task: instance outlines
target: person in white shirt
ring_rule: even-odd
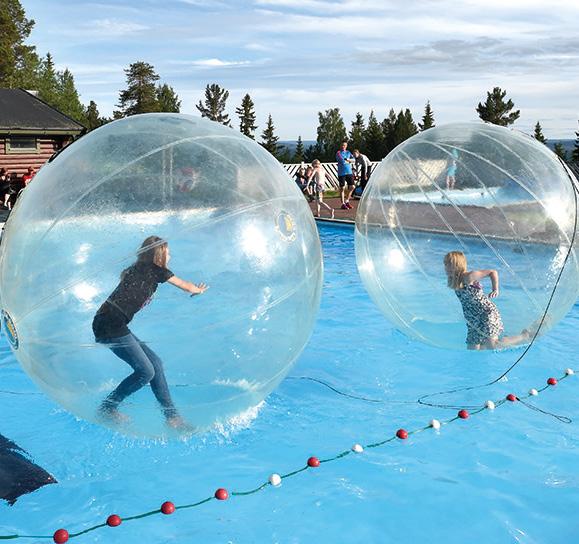
[[[371,171],[371,162],[366,155],[362,154],[358,149],[355,149],[353,154],[355,158],[355,166],[359,184],[362,192],[363,192],[367,184]]]

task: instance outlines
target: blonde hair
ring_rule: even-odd
[[[444,265],[445,265],[448,278],[448,287],[455,290],[464,288],[464,275],[467,271],[467,261],[464,253],[457,251],[453,251],[446,254],[444,258]]]
[[[312,162],[312,166],[315,167],[319,166],[321,164],[319,160],[318,159],[314,159]]]

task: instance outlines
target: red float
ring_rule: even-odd
[[[59,529],[53,534],[53,539],[56,544],[62,544],[66,543],[69,539],[69,534],[67,530],[63,529]]]
[[[408,438],[408,432],[404,429],[400,429],[396,432],[396,436],[400,439],[404,440]]]
[[[227,500],[229,496],[228,492],[225,488],[220,488],[216,490],[214,495],[216,499],[221,500]]]
[[[168,501],[165,501],[161,506],[161,512],[166,515],[169,515],[175,512],[175,506],[172,502]]]
[[[113,514],[108,517],[106,522],[108,526],[112,527],[116,527],[120,525],[122,522],[122,520],[119,515]]]
[[[464,409],[463,409],[458,412],[458,417],[462,419],[466,419],[469,418],[470,415],[468,411]]]
[[[307,462],[307,465],[310,467],[315,468],[320,466],[320,462],[318,458],[316,457],[310,457]]]
[[[551,377],[547,380],[547,384],[553,386],[557,384],[558,382],[556,378],[552,377]]]
[[[515,395],[511,393],[506,396],[506,400],[507,400],[511,402],[515,402],[517,399],[516,395]]]

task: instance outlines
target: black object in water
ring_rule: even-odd
[[[4,499],[12,506],[21,495],[32,492],[41,487],[48,484],[57,483],[56,479],[42,468],[32,462],[25,451],[12,441],[0,434],[0,499]]]

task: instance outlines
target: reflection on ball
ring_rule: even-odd
[[[258,405],[283,379],[307,342],[319,307],[322,279],[321,247],[313,218],[303,196],[277,161],[255,142],[224,126],[206,120],[177,114],[148,114],[115,121],[84,136],[43,167],[18,202],[8,222],[0,250],[0,291],[5,329],[20,365],[49,396],[78,416],[95,422],[102,403],[134,370],[112,352],[111,346],[96,341],[91,327],[95,314],[119,283],[122,272],[137,261],[137,250],[150,235],[167,242],[171,254],[170,270],[182,280],[208,283],[210,290],[192,298],[159,275],[154,300],[138,309],[128,326],[144,347],[162,360],[170,396],[180,416],[195,428],[206,428]],[[118,408],[130,421],[108,421],[127,435],[164,436],[168,428],[151,387],[145,385],[126,396]]]
[[[515,338],[514,345],[528,342],[538,327],[567,256],[567,261],[540,332],[546,331],[561,319],[576,300],[579,289],[575,231],[577,222],[577,207],[572,175],[546,146],[523,134],[493,125],[472,123],[448,125],[427,130],[407,140],[385,158],[374,173],[360,203],[356,220],[356,258],[361,277],[371,297],[388,319],[409,336],[436,346],[463,349],[470,346],[466,336],[484,340],[484,332],[477,331],[477,322],[490,322],[482,305],[473,309],[465,298],[486,298],[491,289],[491,275],[482,278],[479,285],[462,286],[473,290],[468,296],[454,296],[442,261],[449,252],[459,252],[466,257],[468,270],[497,271],[500,285],[498,298],[491,298],[497,312],[488,305],[486,311],[494,312],[495,328],[504,339]]]

